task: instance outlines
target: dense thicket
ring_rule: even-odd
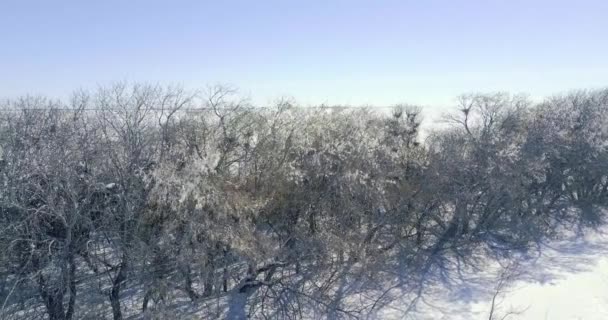
[[[500,94],[462,96],[455,111],[444,117],[449,126],[426,132],[424,141],[420,139],[421,110],[410,106],[397,106],[390,114],[370,109],[326,108],[299,108],[284,100],[269,108],[254,108],[223,88],[215,88],[203,95],[172,88],[116,85],[91,93],[79,92],[67,103],[34,97],[3,101],[0,115],[0,317],[15,319],[122,319],[131,315],[188,318],[195,311],[208,316],[235,318],[251,317],[300,318],[311,314],[333,318],[356,317],[373,311],[391,299],[391,289],[417,290],[457,265],[475,264],[475,259],[524,252],[563,228],[581,230],[603,223],[602,211],[608,203],[608,90],[575,92],[534,103],[522,97]]]

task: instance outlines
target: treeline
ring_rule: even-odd
[[[68,103],[33,96],[5,101],[0,107],[0,319],[123,319],[127,317],[187,318],[194,313],[225,318],[301,318],[311,315],[343,319],[369,314],[391,300],[393,290],[420,290],[425,284],[458,266],[475,264],[479,257],[507,256],[525,251],[564,229],[581,230],[601,224],[608,199],[608,90],[582,91],[551,97],[540,103],[503,93],[462,96],[457,107],[442,120],[449,125],[429,132],[420,140],[421,110],[412,106],[397,106],[388,114],[373,109],[299,108],[284,100],[269,108],[254,108],[225,88],[215,88],[206,94],[155,86],[118,84],[91,92],[77,92]]]

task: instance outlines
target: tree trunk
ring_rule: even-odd
[[[228,248],[224,246],[223,251],[223,262],[224,264],[222,282],[223,292],[227,292],[228,290],[228,280],[229,276],[228,269]]]
[[[70,295],[69,301],[68,302],[68,306],[65,317],[66,320],[71,320],[73,316],[76,298],[76,279],[75,275],[76,271],[76,264],[72,256],[70,263],[69,278],[69,283],[68,287]]]
[[[40,297],[42,298],[49,316],[49,320],[66,320],[63,304],[63,300],[64,292],[63,288],[51,287],[49,289],[49,285],[41,273],[38,277]]]
[[[147,291],[145,295],[144,296],[142,306],[142,312],[145,313],[147,309],[150,297],[151,297],[151,291]]]
[[[207,297],[211,296],[213,292],[213,287],[215,268],[215,261],[214,252],[210,250],[207,254],[204,273],[204,289],[203,296]]]
[[[183,268],[184,278],[185,284],[184,282],[185,290],[191,301],[196,301],[199,297],[199,296],[194,290],[192,286],[192,283],[191,270],[189,265],[185,265]]]
[[[227,292],[228,290],[228,268],[226,267],[224,267],[223,271],[223,275],[222,286],[223,292]]]
[[[117,275],[113,282],[112,287],[110,294],[110,299],[113,315],[113,320],[122,320],[122,317],[120,301],[120,292],[122,283],[126,280],[126,272],[127,266],[126,257],[123,257],[123,260],[121,264]]]

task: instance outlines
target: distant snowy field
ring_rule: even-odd
[[[603,320],[608,319],[608,227],[603,230],[592,232],[583,237],[574,236],[558,241],[552,241],[544,245],[540,256],[520,262],[516,279],[510,282],[496,298],[494,315],[493,319],[516,320]],[[396,302],[380,311],[374,318],[381,319],[401,319],[488,320],[499,272],[491,266],[482,272],[471,272],[463,276],[462,282],[449,288],[436,288],[427,293],[424,299],[418,301],[415,311],[409,311],[406,316],[404,310],[410,300]],[[509,311],[515,312],[509,315]]]

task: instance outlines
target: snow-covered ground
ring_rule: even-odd
[[[454,320],[488,320],[493,298],[501,278],[507,278],[496,297],[494,307],[494,320],[502,319],[507,320],[608,320],[608,226],[597,232],[591,232],[583,237],[571,236],[558,241],[554,240],[544,244],[534,257],[521,258],[507,270],[497,263],[490,263],[477,270],[466,270],[450,279],[449,284],[443,283],[427,287],[423,296],[418,300],[414,308],[409,308],[413,297],[403,297],[384,307],[369,318],[375,319]],[[226,318],[227,299],[210,300],[196,306],[191,304],[186,296],[178,290],[172,298],[172,307],[166,311],[177,319]],[[125,291],[123,295],[132,297],[123,301],[124,313],[127,319],[148,319],[140,312],[141,302],[136,297],[141,297],[141,292],[134,292],[142,288],[137,287]],[[92,294],[87,301],[109,310],[105,296]],[[85,319],[99,319],[99,312],[91,308],[87,307],[94,316]],[[328,315],[312,315],[311,319],[317,319]],[[80,314],[82,320],[88,312]],[[38,312],[43,312],[40,305]],[[19,315],[26,316],[22,311]],[[109,313],[106,318],[111,319]]]
[[[504,305],[523,306],[528,308],[518,319],[550,319],[563,320],[570,319],[599,320],[608,319],[608,236],[600,234],[595,234],[590,237],[570,243],[566,242],[558,243],[551,248],[547,246],[543,255],[536,264],[528,265],[530,276],[528,281],[517,281],[504,300]]]
[[[604,228],[603,232],[593,232],[583,237],[574,237],[548,243],[542,246],[541,254],[534,258],[522,260],[516,268],[509,272],[515,278],[504,286],[501,293],[497,295],[493,319],[550,320],[604,320],[608,318],[608,228]],[[463,276],[460,283],[453,285],[449,289],[437,287],[426,294],[424,298],[418,301],[416,311],[404,316],[403,309],[407,302],[395,303],[375,316],[384,319],[431,319],[462,320],[489,319],[491,304],[499,279],[500,270],[496,265],[484,271],[471,272]],[[510,310],[513,314],[506,316]]]
[[[504,303],[508,305],[521,306],[530,306],[521,316],[513,318],[526,319],[564,319],[604,320],[608,318],[608,257],[603,257],[588,265],[588,270],[571,272],[561,272],[561,278],[556,278],[545,283],[518,283],[517,287],[507,296]]]

